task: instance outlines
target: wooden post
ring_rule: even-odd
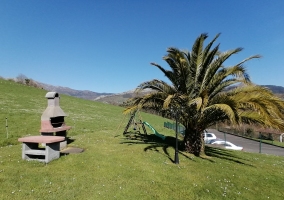
[[[6,131],[7,137],[7,139],[9,134],[8,133],[8,120],[6,116]]]

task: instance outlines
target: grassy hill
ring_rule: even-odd
[[[39,135],[40,118],[47,105],[45,97],[46,91],[26,86],[0,79],[0,195],[0,199],[126,199],[210,199],[282,199],[284,195],[283,185],[284,181],[284,157],[242,152],[237,152],[211,148],[206,148],[207,155],[200,158],[194,157],[193,155],[180,152],[180,165],[175,165],[172,161],[174,157],[174,149],[171,142],[175,133],[163,127],[163,122],[168,120],[149,114],[141,113],[142,119],[150,123],[160,133],[168,136],[168,139],[164,141],[150,134],[151,130],[147,129],[149,135],[138,134],[132,130],[128,137],[122,135],[125,126],[129,117],[122,114],[123,108],[92,101],[61,95],[60,104],[61,108],[69,115],[66,119],[66,124],[74,127],[68,133],[69,137],[74,140],[69,146],[84,148],[84,152],[79,154],[69,154],[47,164],[34,161],[25,161],[21,159],[21,144],[16,141],[18,137],[30,135]],[[8,120],[8,140],[5,124],[6,116]]]

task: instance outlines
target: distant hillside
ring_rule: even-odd
[[[270,85],[261,85],[268,88],[274,93],[277,94],[284,94],[284,87],[280,86]]]
[[[137,93],[135,93],[135,90],[129,90],[131,91],[109,95],[97,97],[97,98],[93,100],[98,101],[115,105],[120,105],[124,102],[128,100],[129,98],[133,98],[133,97],[137,96]],[[146,90],[139,94],[143,94],[151,92],[149,91],[151,90]]]
[[[108,103],[116,105],[119,105],[126,101],[128,99],[133,97],[137,95],[138,94],[134,93],[134,90],[133,90],[122,93],[109,95],[97,97],[97,98],[93,100],[102,102],[107,103]],[[282,98],[284,98],[284,87],[280,86],[268,85],[261,85],[268,88],[276,95]],[[146,91],[143,93],[148,93],[149,91],[150,90]]]
[[[93,100],[98,97],[104,95],[102,96],[111,95],[114,93],[100,93],[87,90],[77,90],[66,87],[50,85],[51,84],[42,83],[38,81],[36,81],[22,74],[21,74],[15,78],[5,78],[0,76],[0,79],[7,80],[22,84],[22,85],[26,85],[37,88],[41,88],[48,91],[53,92],[58,92],[59,94],[63,94],[67,95],[84,99]]]
[[[59,86],[55,86],[43,83],[39,83],[43,88],[44,89],[48,91],[55,91],[61,94],[65,94],[67,95],[76,97],[91,100],[93,100],[100,96],[111,95],[114,93],[99,93],[87,90],[77,90],[66,87]]]
[[[284,99],[284,87],[280,86],[270,85],[261,85],[268,88],[277,96]]]
[[[48,91],[55,91],[61,94],[64,94],[75,97],[102,102],[115,105],[119,105],[126,101],[130,98],[135,97],[137,94],[132,90],[121,93],[100,93],[87,90],[77,90],[66,87],[59,86],[55,86],[48,84],[42,83],[26,77],[25,75],[20,75],[14,79],[8,79],[22,84],[23,84],[32,86],[42,88]],[[270,85],[261,85],[268,88],[273,92],[273,93],[282,98],[284,98],[284,87],[280,86]],[[151,91],[149,90],[146,91],[142,93],[148,93]],[[0,77],[0,78],[4,79],[6,78]]]

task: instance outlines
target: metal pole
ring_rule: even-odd
[[[176,110],[175,116],[176,114],[175,118],[176,116],[176,140],[175,155],[175,164],[179,164],[178,149],[178,114]]]
[[[261,144],[262,140],[261,133],[259,133],[260,137],[259,144],[259,153],[261,153]]]
[[[6,116],[6,131],[7,137],[7,139],[9,134],[8,133],[8,120]]]

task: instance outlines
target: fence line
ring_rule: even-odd
[[[176,130],[176,123],[172,122],[174,123],[168,122],[164,122],[164,127],[169,129]],[[184,136],[185,127],[182,125],[178,124],[178,133],[183,134]]]
[[[276,133],[263,132],[255,131],[252,129],[246,129],[242,131],[242,130],[234,128],[230,128],[218,127],[218,131],[223,132],[229,133],[231,134],[240,136],[245,137],[259,139],[275,141],[279,141],[280,139],[280,135]]]

